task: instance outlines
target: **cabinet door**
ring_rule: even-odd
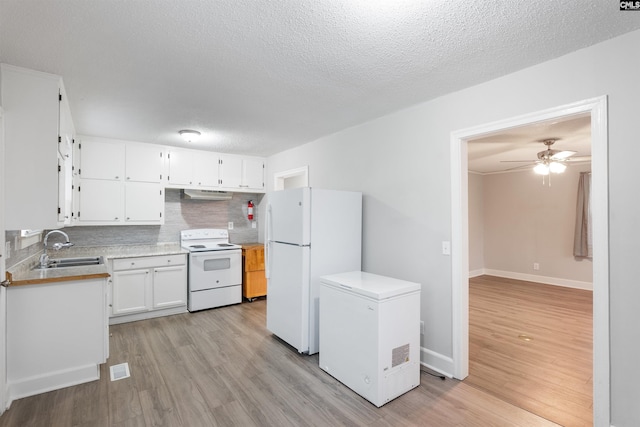
[[[103,222],[119,222],[123,221],[124,215],[124,205],[123,182],[102,180],[84,179],[80,182],[78,194],[79,200],[78,221],[82,223]]]
[[[0,103],[4,110],[4,154],[5,162],[0,167],[5,179],[4,184],[5,188],[2,210],[9,206],[5,211],[5,225],[7,230],[56,228],[58,223],[57,210],[58,202],[56,160],[57,142],[59,122],[59,77],[6,65],[0,63],[1,97]]]
[[[73,193],[72,186],[73,182],[72,163],[71,159],[63,157],[59,153],[58,158],[58,197],[59,201],[58,208],[58,221],[60,225],[70,225],[73,206],[72,199]]]
[[[87,138],[81,141],[79,150],[80,156],[80,169],[79,174],[81,178],[85,178],[111,180],[122,180],[125,172],[125,147],[124,143],[117,141],[113,141],[93,139]]]
[[[194,178],[193,185],[200,187],[219,187],[219,156],[217,153],[205,152],[198,152],[193,159]]]
[[[153,273],[153,308],[158,309],[183,305],[187,304],[187,272],[186,265],[181,266],[163,267],[154,268]]]
[[[243,159],[242,186],[246,188],[264,190],[264,161],[261,159],[245,158],[247,159]]]
[[[162,209],[164,200],[160,184],[137,182],[127,182],[125,186],[125,222],[132,222],[160,223],[162,220]]]
[[[162,178],[164,163],[163,154],[163,147],[151,144],[126,144],[126,171],[125,175],[127,182],[133,181],[140,182],[160,183]]]
[[[193,181],[193,157],[191,151],[185,150],[171,150],[168,154],[168,183],[175,185],[192,185]]]
[[[222,187],[237,189],[241,187],[242,181],[242,158],[238,156],[221,156],[220,174],[221,184]]]
[[[147,289],[149,285],[150,276],[148,268],[143,270],[135,270],[117,271],[113,273],[112,306],[112,315],[118,315],[148,311],[147,296]]]

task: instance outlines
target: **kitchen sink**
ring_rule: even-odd
[[[59,268],[78,267],[82,267],[98,265],[104,264],[104,257],[100,256],[94,257],[82,257],[64,258],[50,259],[46,268],[39,265],[36,266],[36,269],[44,270],[45,269]]]

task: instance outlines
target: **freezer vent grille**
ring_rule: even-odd
[[[392,367],[395,367],[409,361],[410,357],[410,344],[408,343],[406,344],[392,349]]]

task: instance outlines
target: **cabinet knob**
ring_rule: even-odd
[[[115,179],[119,179],[119,176],[115,176]]]
[[[110,307],[113,307],[113,305],[111,304],[107,305]]]
[[[118,220],[120,218],[116,217],[115,216],[114,220]]]
[[[172,261],[170,259],[166,261],[169,263]]]
[[[126,177],[127,181],[128,180],[132,179],[130,177]]]
[[[134,264],[135,266],[135,262],[131,262],[132,267]]]
[[[126,220],[129,221],[130,219],[130,217],[127,217]]]

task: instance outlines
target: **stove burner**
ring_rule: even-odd
[[[234,245],[235,244],[223,243],[219,243],[218,246],[221,247],[233,247]]]
[[[188,247],[192,248],[197,249],[202,249],[206,247],[205,245],[195,244],[197,245],[191,245]]]

